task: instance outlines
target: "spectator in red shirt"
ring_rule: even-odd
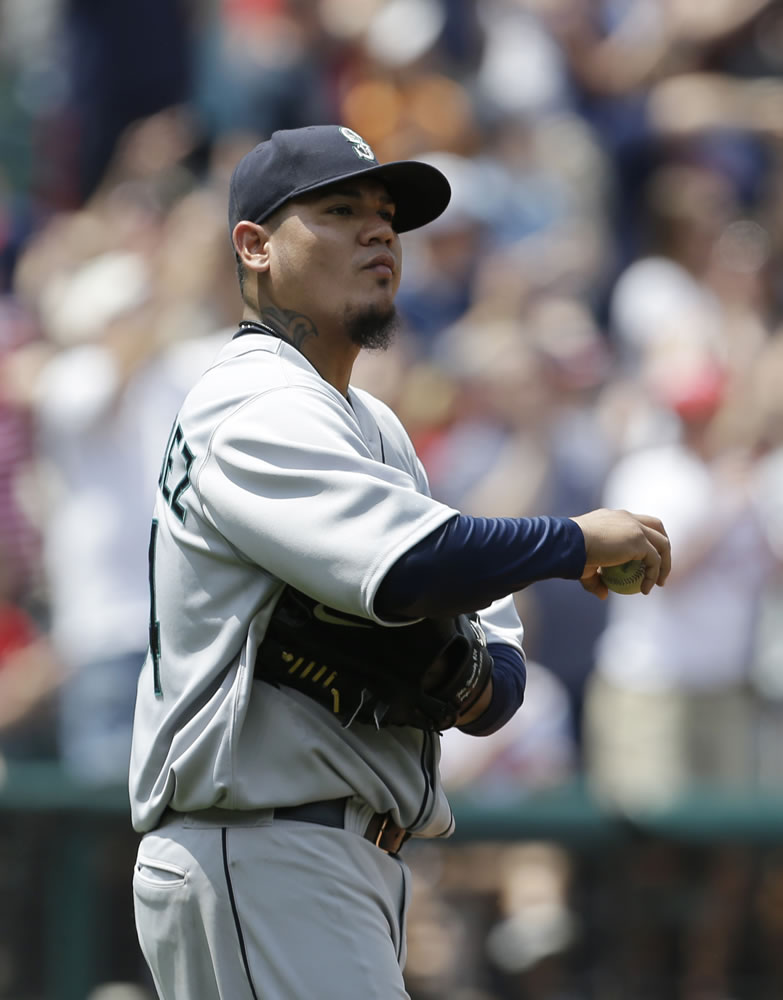
[[[10,562],[0,548],[0,756],[16,757],[47,756],[54,752],[53,727],[50,719],[52,694],[60,683],[60,669],[47,638],[29,613],[11,598],[13,577]]]

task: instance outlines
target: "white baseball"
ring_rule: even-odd
[[[610,591],[618,594],[627,595],[639,593],[645,574],[645,566],[642,560],[631,560],[619,565],[599,568],[599,572],[604,582]]]

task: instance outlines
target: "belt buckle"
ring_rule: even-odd
[[[410,832],[399,827],[392,821],[390,813],[386,813],[382,818],[378,829],[371,841],[376,847],[393,856],[398,854],[401,848],[410,836]]]
[[[373,841],[374,846],[383,849],[381,842],[383,838],[390,821],[390,814],[386,813],[383,817]]]

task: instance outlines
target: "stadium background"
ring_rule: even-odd
[[[129,877],[135,843],[110,739],[123,720],[92,728],[106,706],[68,672],[74,649],[108,625],[122,654],[146,641],[132,612],[145,552],[149,500],[172,403],[238,312],[223,210],[229,171],[238,156],[276,128],[339,120],[362,134],[382,160],[415,155],[441,165],[454,183],[454,203],[438,223],[406,238],[400,337],[390,353],[361,359],[356,379],[395,406],[417,444],[437,497],[475,514],[578,513],[606,501],[621,469],[648,470],[641,488],[682,514],[675,553],[690,593],[704,596],[698,621],[673,604],[664,634],[647,633],[645,655],[669,676],[668,696],[679,711],[692,691],[721,695],[727,678],[693,677],[693,662],[672,652],[736,640],[730,682],[746,712],[726,723],[709,714],[680,734],[702,746],[704,775],[727,774],[743,755],[742,781],[691,781],[680,757],[650,785],[650,761],[630,751],[613,798],[601,783],[601,738],[614,717],[591,706],[613,610],[570,584],[550,580],[518,595],[531,667],[527,705],[497,740],[446,743],[444,770],[453,792],[459,832],[449,845],[410,845],[416,880],[407,975],[413,1000],[773,1000],[783,993],[783,809],[780,723],[783,694],[783,338],[783,197],[783,4],[770,0],[217,0],[0,0],[0,997],[12,1000],[149,1000],[152,996],[133,937]],[[124,547],[100,550],[103,522],[119,522]],[[644,462],[686,446],[691,465]],[[71,704],[71,728],[60,725],[63,702]],[[95,738],[81,758],[79,736]],[[104,507],[91,505],[97,482]]]

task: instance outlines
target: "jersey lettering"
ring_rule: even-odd
[[[180,425],[175,423],[169,438],[158,482],[164,499],[174,514],[184,523],[187,511],[180,500],[182,494],[189,484],[189,475],[194,459],[194,455],[186,442]],[[180,477],[172,489],[171,482],[175,461],[177,465]]]

